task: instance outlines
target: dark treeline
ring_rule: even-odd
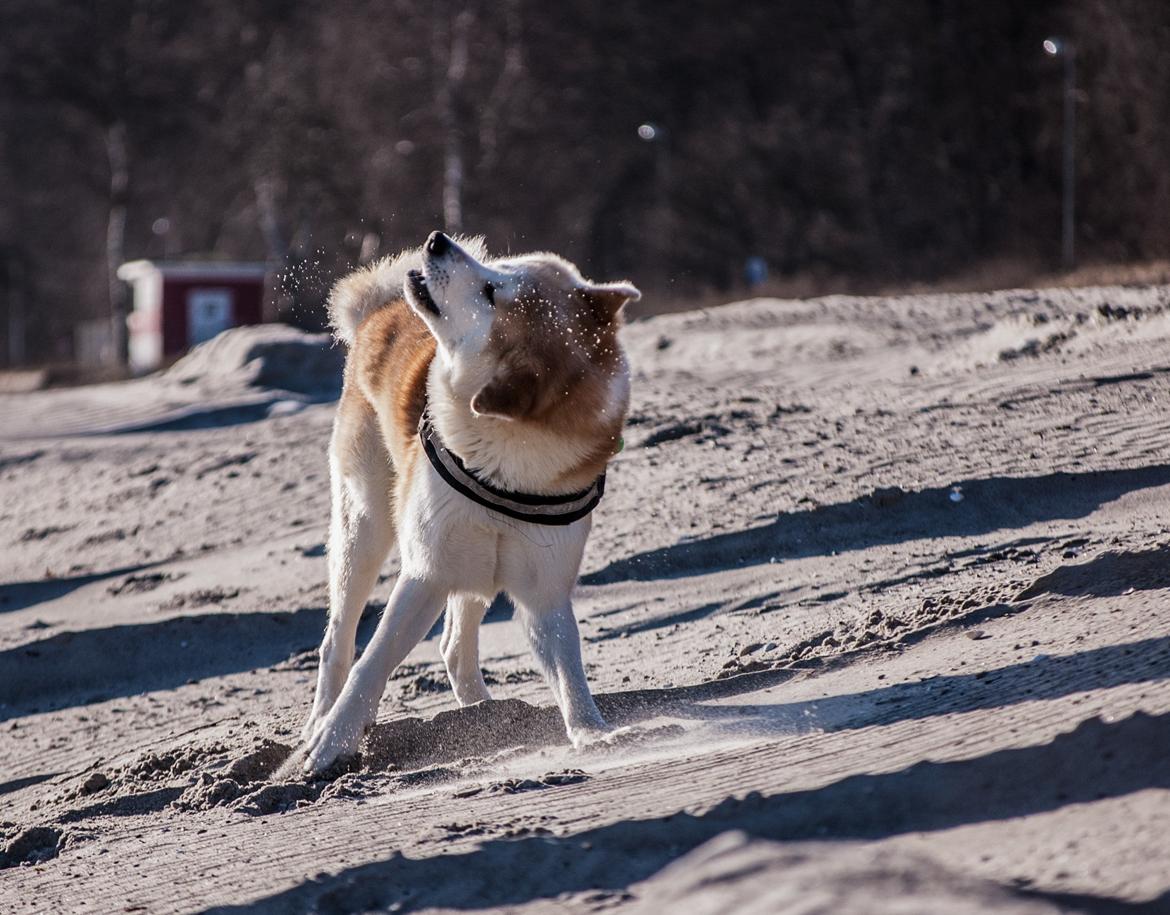
[[[931,280],[1004,256],[1051,267],[1060,256],[1061,64],[1040,50],[1049,34],[1068,37],[1078,51],[1078,246],[1086,260],[1123,261],[1170,255],[1170,4],[1148,0],[859,0],[728,2],[465,0],[335,0],[326,4],[273,0],[0,0],[0,335],[15,331],[0,360],[69,358],[75,324],[105,318],[124,293],[110,271],[125,259],[203,255],[270,262],[284,278],[275,303],[311,324],[330,281],[344,267],[419,241],[434,227],[486,234],[494,250],[549,248],[564,252],[597,276],[631,275],[662,299],[736,287],[751,254],[765,258],[772,276]]]

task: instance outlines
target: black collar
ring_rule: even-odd
[[[489,509],[516,519],[544,525],[561,526],[570,524],[588,515],[598,504],[604,492],[605,476],[604,472],[587,488],[578,492],[560,495],[537,495],[500,489],[484,480],[466,467],[458,456],[446,448],[424,411],[419,423],[419,436],[425,452],[432,465],[447,484],[467,498]]]

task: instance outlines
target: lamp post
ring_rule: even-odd
[[[669,288],[669,274],[671,259],[673,224],[669,195],[670,191],[670,160],[669,137],[666,129],[657,123],[646,122],[637,127],[637,134],[640,140],[653,146],[656,153],[659,219],[657,252],[660,262],[661,275],[658,279],[663,290]]]
[[[1075,145],[1076,57],[1074,45],[1063,38],[1048,38],[1043,41],[1043,49],[1049,56],[1062,58],[1064,67],[1063,86],[1063,143],[1062,166],[1062,262],[1065,270],[1075,267]]]

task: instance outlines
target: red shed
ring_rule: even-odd
[[[133,305],[128,318],[130,366],[137,371],[152,370],[230,327],[261,323],[267,267],[260,263],[192,262],[139,260],[122,264],[116,275],[133,287]]]

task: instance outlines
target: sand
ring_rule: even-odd
[[[1151,286],[868,299],[760,300],[634,322],[624,333],[636,376],[626,449],[614,460],[576,597],[588,671],[604,714],[623,730],[608,746],[574,752],[504,601],[488,614],[481,658],[495,701],[457,710],[431,635],[393,676],[361,758],[320,780],[281,775],[309,706],[326,601],[327,444],[339,355],[326,339],[279,328],[248,329],[214,341],[160,376],[118,384],[0,396],[0,911],[18,912],[548,911],[874,913],[1170,912],[1170,681],[1170,288]],[[391,558],[359,633],[367,639],[394,578]]]

